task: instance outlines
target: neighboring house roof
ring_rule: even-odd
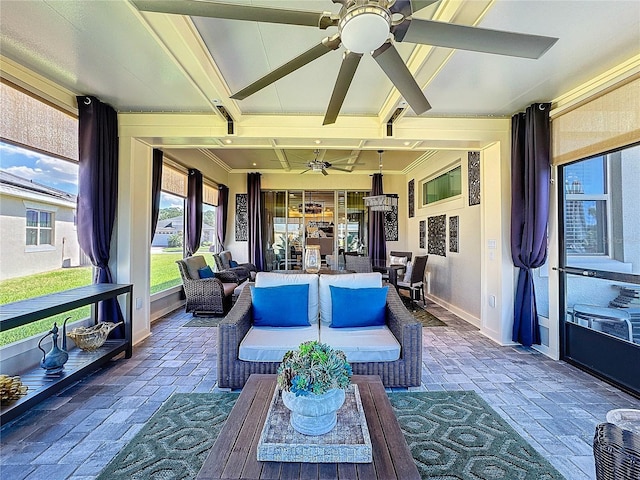
[[[158,221],[157,228],[161,230],[167,230],[171,229],[179,231],[183,231],[184,219],[182,216],[175,217],[164,219]],[[212,229],[215,227],[205,222],[203,222],[202,229]]]
[[[66,201],[76,203],[77,195],[72,194],[50,187],[38,183],[15,175],[5,171],[0,170],[0,184],[9,186],[15,189],[47,196]]]

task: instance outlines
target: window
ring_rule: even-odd
[[[94,270],[78,245],[76,223],[76,197],[78,189],[78,124],[77,119],[18,89],[3,81],[0,85],[3,106],[0,127],[0,228],[3,233],[0,237],[0,304],[6,304],[91,284]],[[0,346],[47,332],[55,321],[61,325],[67,316],[72,317],[69,323],[86,318],[91,314],[88,306],[0,333]]]
[[[461,184],[461,167],[460,165],[441,175],[423,183],[423,187],[422,204],[425,205],[431,204],[449,198],[461,195],[462,191]]]
[[[607,183],[607,168],[608,162],[606,156],[599,156],[569,165],[564,168],[565,204],[564,215],[566,251],[567,255],[608,255],[608,211],[609,197]]]
[[[53,218],[54,214],[52,212],[48,212],[28,209],[26,212],[26,246],[53,245]]]

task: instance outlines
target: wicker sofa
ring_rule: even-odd
[[[419,386],[421,382],[422,356],[422,325],[406,309],[394,288],[388,288],[385,314],[386,325],[399,344],[400,348],[399,359],[391,361],[378,361],[356,362],[350,361],[354,374],[379,375],[385,387],[400,387]],[[248,361],[238,358],[242,342],[252,326],[252,294],[250,288],[245,288],[227,316],[219,325],[218,334],[218,387],[235,389],[242,388],[252,373],[276,373],[280,361]],[[281,336],[287,336],[285,327]]]

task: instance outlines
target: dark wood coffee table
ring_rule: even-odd
[[[373,462],[364,464],[257,462],[257,445],[276,384],[276,375],[253,374],[246,383],[222,430],[197,476],[198,480],[229,479],[255,480],[260,479],[350,479],[419,480],[420,476],[380,379],[377,375],[354,375],[351,380],[358,385],[372,444]]]

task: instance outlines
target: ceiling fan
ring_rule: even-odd
[[[137,8],[142,11],[315,27],[323,30],[332,27],[338,27],[338,33],[328,36],[315,46],[232,95],[233,99],[242,100],[327,53],[343,45],[346,49],[330,101],[322,125],[335,123],[363,53],[370,53],[374,59],[418,116],[432,107],[394,46],[394,42],[405,42],[536,59],[546,52],[559,39],[549,37],[488,29],[413,18],[412,14],[439,0],[331,0],[342,6],[338,14],[276,8],[198,0],[132,0]]]
[[[350,173],[353,171],[346,168],[342,168],[334,165],[333,163],[337,163],[341,161],[345,161],[349,159],[344,159],[336,160],[332,163],[319,159],[320,150],[316,149],[314,152],[315,158],[310,161],[305,163],[306,169],[299,173],[303,174],[309,171],[320,172],[324,175],[328,175],[327,169],[332,169]],[[365,165],[362,163],[352,163],[348,165]]]

